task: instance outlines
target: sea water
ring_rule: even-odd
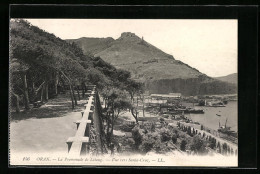
[[[194,122],[198,122],[203,125],[212,129],[217,130],[219,127],[219,121],[221,126],[226,124],[225,123],[227,118],[227,126],[232,128],[230,129],[237,132],[238,118],[237,105],[237,101],[229,101],[226,107],[212,107],[198,106],[194,106],[195,109],[203,109],[205,113],[203,114],[185,114],[185,118],[186,117],[193,120]],[[191,103],[183,103],[183,105],[193,107],[193,104]],[[219,116],[215,115],[217,114],[221,116]]]

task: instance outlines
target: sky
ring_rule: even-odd
[[[174,58],[187,64],[212,77],[224,76],[233,73],[237,73],[237,20],[209,20],[171,19],[167,20],[155,19],[26,19],[32,24],[50,33],[54,34],[62,39],[76,39],[82,37],[96,37],[100,38],[111,37],[115,39],[119,38],[122,32],[132,32],[163,51],[174,56]]]

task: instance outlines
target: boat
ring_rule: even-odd
[[[216,103],[211,102],[207,102],[205,106],[210,107],[226,107],[223,102],[214,102]]]
[[[237,137],[237,132],[236,132],[232,130],[231,131],[231,127],[227,126],[227,120],[229,119],[226,119],[225,125],[222,125],[222,127],[219,121],[219,125],[218,132],[228,135],[232,136]]]
[[[184,113],[188,113],[199,114],[204,114],[204,110],[202,109],[186,108],[188,109],[184,110]]]
[[[222,115],[219,114],[215,114],[220,117]]]

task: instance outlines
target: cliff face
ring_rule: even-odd
[[[196,69],[174,58],[173,56],[166,53],[147,42],[141,37],[139,37],[133,33],[129,32],[126,32],[121,34],[121,35],[118,39],[114,40],[110,38],[103,38],[98,40],[98,38],[85,38],[72,41],[80,46],[83,50],[87,50],[97,57],[101,57],[105,61],[118,68],[126,70],[130,72],[133,79],[140,81],[145,83],[146,89],[150,91],[150,93],[170,93],[179,92],[185,95],[212,94],[217,94],[236,93],[236,85],[214,79],[200,72]]]
[[[216,94],[233,94],[237,92],[236,85],[219,81],[215,81],[205,82],[198,78],[183,79],[177,78],[179,79],[163,79],[152,81],[148,81],[145,83],[147,91],[148,89],[150,93],[159,93],[166,94],[172,92],[178,92],[185,96],[195,95]]]

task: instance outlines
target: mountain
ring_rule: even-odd
[[[236,85],[228,83],[211,78],[186,64],[174,58],[173,56],[166,53],[147,42],[133,33],[124,31],[118,39],[114,40],[110,39],[108,44],[102,42],[107,40],[103,38],[97,41],[97,38],[93,39],[89,38],[84,38],[84,43],[82,38],[73,41],[81,48],[90,52],[96,57],[100,57],[105,61],[111,64],[117,68],[126,70],[131,72],[132,78],[145,83],[146,89],[150,91],[150,93],[161,93],[180,92],[185,95],[215,94],[236,93]]]
[[[237,74],[238,73],[232,73],[234,74],[230,74],[226,76],[216,77],[215,78],[221,81],[227,82],[235,84],[237,84],[238,79]]]
[[[72,39],[66,40],[70,43],[71,43],[75,42],[78,45],[84,45],[84,47],[82,47],[83,53],[86,55],[92,54],[94,55],[107,48],[111,45],[109,44],[114,41],[114,39],[110,37],[106,38],[91,38],[81,37],[83,38],[76,39]]]

